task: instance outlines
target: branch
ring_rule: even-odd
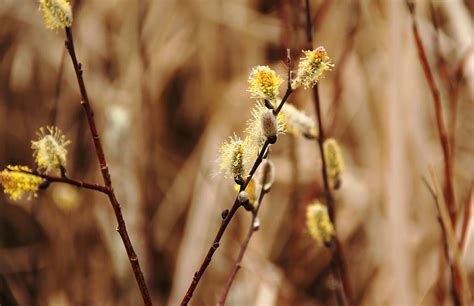
[[[93,190],[109,195],[111,191],[109,187],[97,184],[84,182],[78,180],[72,179],[66,177],[62,177],[52,176],[33,171],[32,172],[24,170],[14,170],[8,167],[5,169],[11,172],[16,172],[28,174],[36,176],[45,179],[49,183],[62,183],[72,185],[81,188]]]
[[[127,253],[136,281],[138,285],[145,305],[150,306],[153,304],[152,303],[138,259],[130,240],[122,214],[121,208],[113,189],[110,174],[94,119],[94,114],[90,105],[86,89],[83,78],[83,72],[81,64],[78,61],[75,52],[72,32],[70,28],[67,26],[65,30],[67,39],[65,43],[75,70],[76,76],[82,99],[81,104],[86,115],[93,140],[100,168],[103,178],[106,187],[110,189],[109,193],[107,193],[115,214],[118,225],[117,230],[121,237]]]
[[[268,192],[270,190],[264,190],[262,185],[262,189],[256,204],[256,206],[252,212],[252,216],[247,235],[241,246],[238,256],[228,277],[226,283],[226,285],[219,301],[218,306],[224,306],[229,292],[231,287],[240,268],[242,260],[246,251],[250,241],[254,233],[259,230],[259,226],[257,225],[258,219],[258,214],[263,198]],[[261,180],[265,182],[265,179]]]
[[[228,225],[241,204],[238,200],[238,196],[237,194],[233,205],[223,219],[218,231],[198,271],[194,275],[191,283],[181,302],[181,306],[187,305],[191,299],[196,288],[200,281],[202,276],[210,263],[213,255],[220,245],[220,241]],[[258,156],[253,165],[244,183],[241,185],[239,193],[245,190],[250,181],[263,160],[268,148],[271,144],[266,140],[260,151]],[[291,88],[291,80],[288,80],[288,88],[278,107],[274,111],[274,115],[277,116],[285,103],[293,91]],[[291,60],[288,55],[288,64],[291,64]],[[287,69],[291,70],[290,65]],[[290,76],[290,72],[288,72],[288,76]]]
[[[419,33],[416,17],[415,5],[412,0],[406,0],[412,19],[412,29],[420,61],[432,95],[436,118],[437,127],[439,136],[439,140],[443,151],[444,161],[444,170],[446,189],[446,193],[445,197],[450,218],[450,219],[454,226],[456,225],[456,216],[455,197],[453,183],[453,173],[452,160],[448,137],[443,118],[440,94],[435,82],[433,74],[429,65],[424,46]]]
[[[318,121],[319,134],[318,141],[319,149],[322,161],[322,173],[324,188],[324,192],[328,208],[330,219],[335,228],[335,215],[334,200],[328,182],[327,167],[323,144],[325,140],[325,136],[323,127],[319,94],[319,88],[317,83],[313,90],[313,100]],[[335,291],[338,296],[338,302],[340,305],[344,305],[346,301],[350,304],[352,303],[352,295],[351,288],[347,273],[346,263],[340,242],[336,233],[333,243],[334,250],[333,254],[332,267],[333,272],[336,278],[342,282],[342,293],[339,285]],[[307,27],[306,25],[308,47],[312,49],[313,47],[313,43],[312,28],[310,15],[310,5],[309,0],[306,0],[306,15]]]
[[[467,305],[467,301],[469,297],[469,292],[465,290],[466,276],[461,266],[461,255],[453,227],[449,218],[449,214],[447,210],[447,206],[441,195],[442,194],[440,186],[437,178],[432,167],[430,167],[429,170],[434,186],[432,194],[433,194],[440,221],[441,229],[442,229],[445,252],[451,273],[451,291],[455,305],[460,306]]]

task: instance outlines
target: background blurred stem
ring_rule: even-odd
[[[441,102],[440,93],[435,82],[426,54],[422,40],[419,33],[416,17],[415,2],[408,0],[406,2],[412,18],[412,29],[420,61],[433,98],[434,107],[439,138],[443,153],[444,159],[445,190],[445,197],[451,222],[455,228],[456,224],[456,214],[455,197],[453,183],[453,170],[451,152],[449,141],[444,122]]]
[[[129,260],[133,270],[136,281],[138,285],[145,305],[152,305],[152,303],[137,256],[130,240],[122,213],[120,205],[113,190],[110,174],[96,126],[92,109],[90,105],[86,89],[82,75],[83,73],[81,64],[78,61],[75,52],[72,32],[70,28],[66,26],[66,46],[73,64],[77,79],[82,99],[81,104],[86,114],[90,130],[92,135],[99,164],[105,185],[110,189],[108,196],[114,211],[118,225],[117,230],[121,237],[128,255]]]
[[[323,127],[319,94],[319,88],[317,83],[313,90],[313,99],[318,123],[319,135],[317,139],[321,158],[322,160],[322,173],[324,188],[324,192],[330,218],[335,228],[336,227],[335,218],[335,213],[334,200],[328,183],[327,170],[327,166],[323,146],[325,140],[325,136]],[[336,233],[333,242],[333,250],[332,269],[336,279],[342,283],[342,293],[339,286],[336,287],[336,292],[338,303],[344,305],[346,302],[352,305],[352,297],[351,288],[347,273],[346,263],[340,242]],[[311,13],[309,0],[305,0],[306,24],[306,29],[308,48],[313,49],[313,41]]]

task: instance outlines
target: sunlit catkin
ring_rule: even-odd
[[[337,189],[341,186],[342,182],[342,173],[344,169],[344,163],[340,148],[336,140],[331,138],[325,140],[323,145],[326,164],[327,174],[329,186],[332,189]]]
[[[53,30],[59,29],[63,29],[72,25],[72,13],[70,3],[66,0],[40,0],[40,7],[43,14],[44,21],[47,28]]]
[[[70,142],[64,136],[59,128],[55,127],[47,127],[46,129],[42,128],[37,132],[38,137],[38,141],[32,141],[31,147],[34,151],[33,155],[39,171],[45,173],[49,173],[57,169],[65,170],[67,158],[66,160],[67,151],[66,147]]]
[[[247,137],[243,140],[235,135],[232,137],[230,137],[221,145],[218,160],[220,169],[226,177],[239,178],[243,178],[247,173],[248,164],[253,152],[255,151],[251,146]]]
[[[323,77],[325,72],[331,70],[334,66],[324,47],[319,47],[314,50],[306,50],[302,52],[306,55],[302,58],[301,57],[298,67],[297,77],[293,80],[291,85],[294,90],[300,86],[306,89],[315,86]]]
[[[279,87],[283,81],[276,73],[276,72],[267,66],[257,66],[252,69],[248,81],[249,85],[248,92],[250,92],[252,98],[267,100],[271,102],[275,102],[279,94]]]
[[[331,241],[335,234],[335,231],[332,223],[330,220],[327,208],[317,200],[307,206],[306,211],[306,222],[308,231],[312,238],[320,245],[329,245]]]
[[[25,172],[31,173],[32,171],[29,167],[25,166],[7,166],[7,168],[0,172],[0,182],[4,189],[4,193],[9,195],[12,200],[17,200],[21,199],[25,195],[27,195],[29,200],[33,196],[35,196],[41,184],[44,180],[39,177]]]

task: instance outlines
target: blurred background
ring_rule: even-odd
[[[221,212],[232,205],[235,195],[234,182],[217,174],[216,162],[219,146],[232,132],[241,135],[254,103],[247,91],[247,79],[252,65],[269,65],[285,78],[286,48],[290,48],[295,63],[306,45],[304,1],[238,0],[227,1],[141,0],[72,1],[76,50],[104,145],[118,199],[155,305],[178,305],[221,223]],[[439,269],[443,254],[441,233],[436,206],[421,177],[429,178],[428,166],[432,164],[442,185],[444,161],[436,127],[433,103],[415,48],[409,12],[403,0],[346,1],[311,0],[315,47],[323,45],[336,64],[320,85],[325,131],[340,142],[346,166],[341,189],[335,193],[338,231],[347,260],[348,272],[357,305],[452,305],[447,266]],[[20,305],[141,305],[141,299],[107,197],[94,192],[56,184],[40,192],[37,198],[15,202],[0,194],[0,297],[7,306],[9,291]],[[64,46],[64,32],[45,29],[37,1],[1,0],[0,13],[0,168],[11,164],[34,165],[30,143],[39,127],[56,124],[70,140],[67,171],[70,177],[90,182],[102,181],[73,69]],[[228,299],[228,305],[336,305],[334,294],[335,283],[329,268],[330,252],[316,245],[305,228],[305,206],[322,193],[321,162],[316,141],[287,135],[279,138],[270,155],[276,167],[276,182],[264,200],[260,215],[260,230],[254,235]],[[474,170],[474,107],[473,2],[466,0],[417,1],[418,24],[442,99],[444,117],[453,148],[455,198],[460,215],[472,201]],[[249,212],[238,210],[192,300],[192,305],[214,305],[221,293],[251,219]],[[474,288],[474,225],[471,221],[462,260],[468,279],[467,287]],[[299,90],[288,100],[314,118],[311,91]]]

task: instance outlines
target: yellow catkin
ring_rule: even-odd
[[[218,159],[219,167],[226,177],[230,177],[234,178],[238,177],[243,178],[247,173],[249,161],[255,150],[251,145],[248,137],[243,140],[235,135],[232,137],[230,137],[221,145]]]
[[[32,196],[36,196],[36,192],[38,191],[40,185],[44,180],[37,176],[23,172],[33,172],[30,168],[26,166],[8,166],[7,168],[0,172],[0,182],[4,189],[4,193],[9,195],[12,200],[19,200],[26,194],[29,200]]]
[[[330,220],[327,208],[317,200],[307,206],[306,211],[306,222],[308,231],[312,238],[320,245],[328,245],[331,241],[335,234],[335,231],[333,225]]]
[[[342,175],[344,168],[344,162],[340,148],[336,140],[331,138],[325,140],[323,146],[326,163],[327,174],[328,178],[329,187],[332,189],[338,189],[342,182]]]
[[[66,0],[40,0],[40,7],[43,14],[44,21],[47,28],[53,30],[59,29],[63,29],[72,25],[72,13],[70,3]]]
[[[292,84],[292,88],[295,89],[301,86],[306,89],[315,86],[323,77],[325,72],[331,70],[334,66],[324,47],[319,47],[314,50],[307,50],[303,51],[304,55],[300,60],[298,67],[297,77],[293,80]]]
[[[38,141],[32,141],[31,147],[34,151],[33,155],[39,171],[44,173],[48,173],[62,168],[65,169],[66,165],[66,157],[67,153],[66,146],[70,143],[61,132],[60,128],[54,127],[47,127],[46,129],[42,128],[37,132],[38,137]]]
[[[272,102],[276,101],[279,95],[279,87],[283,81],[276,73],[276,72],[267,66],[257,66],[252,69],[248,81],[249,85],[248,92],[250,92],[252,98],[263,99]]]

